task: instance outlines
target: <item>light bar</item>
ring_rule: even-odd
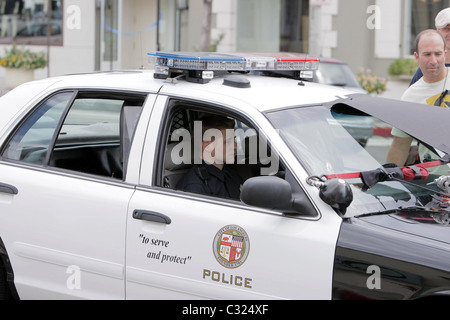
[[[231,72],[270,71],[308,71],[317,70],[319,63],[319,59],[305,55],[293,53],[281,53],[269,54],[249,53],[245,54],[231,53],[215,53],[209,52],[199,53],[186,53],[152,52],[148,54],[150,64],[155,65],[155,77],[162,78],[171,76],[171,74],[182,74],[186,71],[196,71],[197,75],[199,71],[227,71]]]

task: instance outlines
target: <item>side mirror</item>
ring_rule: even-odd
[[[290,184],[286,181],[280,178],[273,176],[262,176],[258,177],[255,177],[248,180],[243,185],[241,193],[241,199],[244,203],[249,205],[273,210],[291,208],[292,199],[292,190]]]
[[[294,216],[306,216],[315,217],[317,212],[304,191],[299,189],[298,191],[294,192],[289,182],[276,176],[261,176],[248,179],[244,184],[241,193],[241,200],[246,204],[253,206],[267,209],[280,211],[287,215]]]

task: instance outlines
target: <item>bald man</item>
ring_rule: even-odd
[[[436,30],[445,38],[446,42],[446,49],[449,50],[450,48],[450,8],[447,8],[440,11],[435,18],[435,22]],[[410,86],[416,82],[423,76],[422,72],[419,67],[416,72],[411,81]],[[450,53],[446,58],[446,66],[450,68]]]
[[[417,36],[416,41],[415,57],[423,74],[423,77],[407,89],[403,95],[402,100],[419,103],[427,104],[433,106],[450,107],[450,97],[446,91],[450,90],[449,69],[445,64],[447,52],[446,47],[446,41],[442,34],[435,30],[430,29],[422,32]],[[405,166],[413,138],[398,129],[394,128],[392,132],[394,139],[387,158],[387,163],[394,163],[399,166]]]

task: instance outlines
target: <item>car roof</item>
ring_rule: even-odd
[[[223,102],[227,101],[238,100],[245,102],[253,106],[257,110],[261,112],[299,105],[311,105],[320,104],[342,98],[355,92],[349,90],[310,82],[291,79],[257,75],[231,75],[226,74],[214,78],[209,84],[202,85],[181,81],[175,84],[164,84],[159,93],[170,95],[175,94],[182,96],[199,98],[208,96],[211,99],[216,99]],[[225,79],[233,79],[238,84],[243,81],[248,81],[249,88],[242,88],[231,85],[224,85]]]
[[[207,94],[211,99],[215,98],[222,102],[226,97],[245,101],[255,106],[259,111],[265,111],[282,107],[298,105],[320,104],[341,98],[354,92],[350,90],[305,81],[267,76],[248,74],[226,74],[219,75],[206,84],[191,83],[184,80],[177,80],[173,82],[154,78],[152,70],[138,70],[134,71],[121,71],[66,75],[32,82],[27,84],[31,91],[33,86],[40,87],[44,84],[48,84],[46,91],[54,91],[60,89],[77,88],[81,89],[116,90],[166,94],[195,99],[202,99]],[[224,79],[239,78],[249,81],[249,88],[240,88],[224,85]]]
[[[42,81],[54,81],[54,88],[77,88],[108,89],[132,91],[152,92],[156,92],[159,90],[160,84],[153,81],[153,73],[140,70],[126,70],[122,71],[118,71],[77,74],[64,75],[59,77],[49,78]]]
[[[344,97],[348,94],[355,93],[340,88],[296,80],[247,74],[237,76],[249,80],[250,88],[237,88],[224,85],[224,79],[232,75],[227,73],[218,76],[206,84],[199,84],[180,80],[173,82],[154,78],[153,70],[128,70],[120,71],[65,75],[28,82],[12,90],[0,98],[0,111],[2,115],[0,119],[0,135],[7,125],[29,106],[38,102],[52,92],[67,89],[112,90],[142,93],[157,93],[213,103],[220,103],[228,101],[228,105],[234,105],[233,101],[239,100],[245,102],[261,112],[301,104],[321,104]]]

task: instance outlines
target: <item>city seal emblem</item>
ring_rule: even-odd
[[[243,228],[235,225],[230,225],[222,228],[216,235],[213,242],[213,250],[215,258],[222,266],[232,269],[240,267],[246,260],[249,254],[250,246],[249,237]]]

